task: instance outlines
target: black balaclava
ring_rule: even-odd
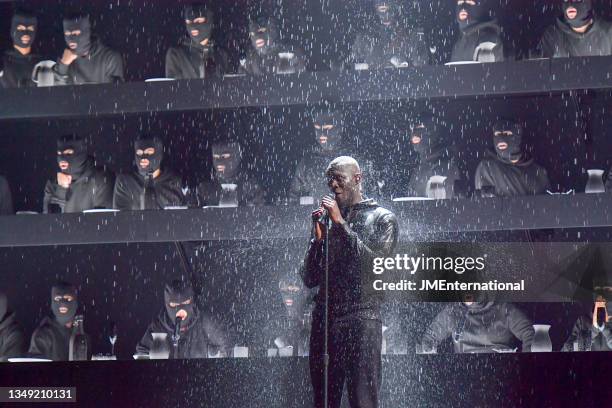
[[[387,27],[395,25],[399,16],[400,10],[400,3],[396,0],[374,0],[375,13],[378,17],[381,24]],[[384,11],[380,11],[378,8],[384,6],[388,8]]]
[[[8,300],[6,294],[2,292],[0,292],[0,321],[1,323],[6,315],[7,315],[8,311]]]
[[[576,28],[584,26],[588,24],[594,16],[592,0],[563,0],[563,16],[566,22],[572,27]],[[575,8],[577,11],[576,17],[573,19],[569,19],[567,15],[567,10],[571,7]]]
[[[68,31],[72,32],[78,30],[82,31],[80,35],[65,35],[65,40],[68,47],[71,42],[77,43],[77,47],[73,51],[76,55],[81,56],[88,54],[91,48],[91,23],[88,15],[76,15],[64,18],[63,23],[64,32]]]
[[[260,54],[265,55],[274,49],[279,40],[280,36],[278,24],[275,18],[270,16],[260,16],[250,20],[249,25],[249,30],[251,42],[254,49]],[[256,46],[258,41],[263,41],[263,46],[259,48]],[[265,32],[260,32],[258,31],[264,27]]]
[[[63,326],[67,323],[72,321],[76,313],[78,306],[78,302],[76,288],[71,284],[64,282],[59,282],[51,288],[51,309],[56,320]],[[71,302],[63,298],[64,295],[70,295],[74,298]],[[69,310],[65,313],[60,313],[60,307],[65,307]],[[55,301],[55,297],[60,296],[62,297],[59,301]]]
[[[612,303],[612,271],[605,269],[598,273],[593,279],[593,301],[599,296],[603,297],[607,303]]]
[[[290,319],[294,319],[299,318],[303,307],[304,299],[304,290],[300,278],[294,275],[288,275],[279,281],[279,288],[284,306]]]
[[[177,314],[181,309],[187,312],[187,317],[182,321],[181,326],[184,327],[190,323],[194,317],[195,311],[195,296],[193,288],[189,283],[179,280],[175,280],[165,285],[164,292],[164,302],[167,315],[173,324],[176,320]],[[175,307],[171,307],[170,302],[179,305]],[[183,304],[186,300],[191,300],[190,304]]]
[[[411,125],[411,131],[410,142],[414,150],[421,156],[426,156],[432,153],[433,149],[439,144],[439,137],[438,126],[434,117],[430,114],[423,114]],[[412,138],[417,135],[420,136],[420,143],[413,143]]]
[[[212,145],[212,160],[214,169],[217,176],[221,181],[230,181],[238,174],[242,157],[242,149],[238,142],[217,142]]]
[[[456,18],[460,28],[462,31],[473,25],[478,23],[484,20],[487,16],[487,8],[485,4],[485,0],[475,0],[476,5],[471,5],[465,2],[462,5],[457,2],[456,9]],[[467,12],[467,18],[464,20],[460,20],[460,13],[463,11]]]
[[[323,151],[331,152],[336,150],[341,146],[344,127],[344,116],[342,112],[328,107],[322,107],[324,108],[315,109],[312,113],[312,118],[316,141]],[[332,129],[324,129],[324,125],[332,125]]]
[[[499,158],[506,162],[510,162],[514,160],[518,160],[523,156],[522,147],[522,136],[523,130],[520,124],[512,120],[498,120],[495,124],[493,128],[494,137],[493,135],[494,147]],[[497,145],[501,142],[505,142],[509,146],[504,150],[500,150]],[[512,132],[512,136],[500,135],[494,135],[498,132],[505,132],[509,131]]]
[[[23,48],[31,47],[35,39],[37,28],[38,30],[38,24],[37,17],[33,15],[23,11],[18,11],[12,16],[11,29],[11,37],[14,45]],[[30,42],[26,44],[22,40],[22,36],[28,35],[31,37]],[[17,30],[17,26],[22,25],[26,27],[25,31],[21,31]],[[34,31],[27,30],[27,28],[34,25]]]
[[[163,143],[161,139],[157,137],[145,135],[137,139],[134,144],[135,164],[140,175],[144,177],[152,175],[156,171],[160,169],[163,157]],[[145,153],[141,156],[136,154],[136,150],[142,150],[143,152],[148,148],[154,148],[156,152],[151,155]],[[149,164],[146,168],[142,168],[140,165],[140,159],[149,159]]]
[[[75,179],[79,177],[85,170],[88,158],[86,141],[74,135],[66,135],[57,140],[57,150],[59,153],[57,157],[58,166],[61,161],[66,161],[69,165],[66,170],[61,170],[62,173],[70,175]],[[75,152],[71,155],[67,155],[63,153],[66,149],[71,149]]]
[[[191,23],[186,23],[186,30],[193,43],[201,47],[200,43],[206,39],[211,39],[214,22],[214,14],[207,6],[202,3],[195,3],[190,5],[185,6],[183,15],[185,20],[191,21]],[[201,17],[205,18],[207,22],[201,23],[195,23],[194,20]],[[199,32],[197,36],[193,36],[191,33],[192,30],[198,30]]]

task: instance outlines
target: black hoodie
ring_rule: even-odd
[[[32,73],[35,65],[43,59],[39,56],[31,53],[25,56],[13,48],[4,52],[2,59],[2,65],[0,65],[0,71],[2,71],[2,76],[0,76],[0,87],[5,88],[25,87],[36,86],[36,85],[32,80]]]
[[[149,354],[153,342],[152,333],[166,333],[169,346],[171,359],[194,358],[205,358],[216,355],[218,352],[222,356],[227,356],[230,354],[229,345],[226,335],[217,323],[208,315],[194,308],[194,316],[191,318],[186,331],[182,332],[178,345],[178,351],[177,355],[172,344],[171,338],[174,333],[175,322],[171,321],[166,310],[162,309],[156,318],[151,322],[142,338],[136,347],[137,354]]]
[[[85,56],[79,57],[69,65],[64,65],[59,60],[53,69],[55,76],[55,84],[60,85],[76,85],[90,83],[103,83],[124,82],[124,69],[122,56],[117,52],[102,44],[98,39],[92,38],[92,44],[89,54]]]
[[[459,180],[465,180],[464,175],[460,172],[459,168],[454,159],[446,148],[436,148],[432,153],[425,156],[421,154],[418,166],[413,170],[408,186],[408,195],[415,197],[427,197],[427,186],[429,179],[433,176],[443,176],[447,177],[444,184],[446,188],[446,197],[451,198],[455,196],[455,182]]]
[[[597,328],[593,326],[592,312],[589,316],[582,316],[577,319],[570,335],[562,347],[562,351],[574,351],[574,342],[578,343],[579,351],[612,351],[612,323],[608,322],[604,325],[604,329],[601,331]]]
[[[218,206],[222,197],[223,192],[222,183],[229,183],[237,185],[237,198],[239,206],[255,206],[265,204],[265,192],[259,184],[244,171],[240,171],[231,181],[222,181],[213,174],[212,180],[205,180],[199,183],[196,190],[197,199],[199,207],[208,206]]]
[[[442,341],[449,337],[453,339],[455,353],[491,353],[497,350],[506,350],[515,348],[517,340],[522,343],[522,351],[530,351],[535,334],[532,323],[523,312],[510,303],[498,303],[491,301],[477,302],[469,306],[462,303],[455,303],[449,304],[437,315],[424,334],[422,341],[423,351],[428,352],[435,351]]]
[[[0,322],[0,362],[5,361],[9,358],[16,357],[23,357],[26,350],[26,342],[23,330],[16,320],[15,313],[9,310]]]
[[[550,184],[546,170],[541,166],[535,163],[534,159],[530,157],[521,160],[517,163],[513,164],[499,158],[497,154],[487,150],[486,156],[479,164],[476,170],[475,177],[475,190],[481,190],[487,186],[494,186],[496,196],[518,196],[544,194],[550,187]]]
[[[50,213],[50,205],[58,205],[62,213],[80,212],[85,210],[99,208],[112,208],[113,191],[114,183],[114,175],[100,168],[94,167],[91,157],[86,164],[84,172],[70,184],[69,188],[64,188],[58,184],[56,179],[47,181],[44,192],[43,209],[43,213]]]
[[[306,58],[303,50],[299,47],[279,43],[265,55],[261,55],[255,49],[250,49],[245,59],[241,61],[240,72],[246,74],[260,76],[258,75],[281,74],[291,74],[303,72],[306,67]],[[283,54],[291,55],[289,58],[282,58]]]
[[[215,77],[219,77],[229,72],[230,68],[229,57],[227,53],[213,44],[205,48],[197,45],[189,38],[183,38],[178,46],[169,48],[166,54],[166,60],[165,67],[166,77],[177,79],[187,79]]]
[[[492,20],[486,22],[476,23],[468,27],[460,33],[460,37],[455,44],[452,51],[451,62],[470,61],[478,61],[478,57],[477,50],[480,45],[484,43],[491,42],[497,45],[493,49],[493,55],[495,62],[504,61],[504,49],[503,40],[501,34],[501,29],[496,20]]]
[[[153,183],[154,197],[145,194],[145,178],[137,172],[118,175],[116,180],[113,198],[113,208],[121,210],[155,210],[162,209],[167,206],[181,206],[185,205],[185,198],[182,188],[182,179],[172,171],[168,169],[163,169],[158,177],[153,179]]]
[[[542,57],[551,58],[601,56],[612,55],[612,24],[595,17],[593,24],[585,33],[577,33],[561,18],[557,19],[555,24],[549,27],[544,33],[538,47],[538,54]]]
[[[70,337],[73,330],[62,325],[53,317],[48,316],[44,318],[34,332],[32,336],[28,353],[34,357],[44,358],[56,361],[68,361],[69,357],[69,349]]]

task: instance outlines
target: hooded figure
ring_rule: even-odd
[[[357,158],[364,176],[364,193],[368,195],[377,196],[379,192],[378,183],[381,177],[370,160],[362,159],[343,143],[343,136],[345,124],[343,111],[330,104],[324,104],[313,109],[310,114],[316,143],[298,163],[290,185],[289,194],[289,202],[294,204],[299,203],[301,197],[312,197],[315,204],[320,200],[322,196],[329,193],[324,173],[328,163],[336,157],[345,155]]]
[[[114,183],[114,175],[94,165],[94,159],[88,155],[87,141],[74,135],[67,135],[57,139],[57,163],[59,171],[55,179],[47,181],[44,192],[43,213],[63,212],[61,213],[80,212],[86,210],[100,208],[112,208],[112,199]]]
[[[178,45],[169,49],[166,55],[166,78],[185,79],[219,77],[230,71],[229,57],[227,53],[216,45],[212,37],[214,25],[214,14],[207,5],[200,3],[195,3],[184,7],[183,14],[187,35],[183,37]]]
[[[273,314],[268,320],[262,331],[263,337],[260,345],[265,347],[261,355],[265,355],[267,349],[274,348],[293,347],[293,356],[303,356],[308,355],[311,311],[309,307],[309,293],[301,281],[299,275],[295,274],[290,274],[279,280],[279,298],[282,302],[282,312]]]
[[[44,318],[34,332],[32,336],[28,353],[35,357],[50,359],[54,361],[67,361],[69,358],[69,347],[70,337],[72,333],[72,324],[78,308],[78,300],[76,288],[71,284],[64,282],[59,282],[51,289],[51,315]]]
[[[428,64],[429,60],[429,53],[422,28],[408,27],[401,21],[401,3],[397,0],[374,0],[374,8],[377,22],[374,28],[358,33],[352,46],[349,64],[351,68],[364,69],[403,68]],[[418,14],[418,10],[411,10],[411,15]]]
[[[14,212],[13,205],[12,196],[9,184],[5,177],[0,176],[0,215],[12,215]]]
[[[32,53],[32,46],[35,40],[38,29],[38,22],[36,16],[24,10],[17,10],[13,16],[11,22],[11,31],[10,33],[13,46],[3,54],[0,69],[3,73],[0,76],[0,87],[7,88],[35,86],[35,84],[32,80],[32,73],[35,66],[41,59],[41,57]]]
[[[240,62],[241,65],[240,70],[244,73],[252,75],[291,74],[299,73],[305,71],[306,61],[304,51],[298,47],[282,43],[280,40],[280,31],[278,22],[274,17],[267,15],[258,15],[249,19],[249,35],[252,47],[247,53],[246,58]]]
[[[520,342],[522,352],[529,352],[535,335],[532,323],[523,312],[511,303],[499,303],[489,300],[484,295],[467,301],[447,304],[425,331],[421,344],[424,353],[431,353],[436,352],[439,345],[447,338],[452,338],[455,353],[490,353],[507,351],[518,348]]]
[[[55,75],[55,84],[64,85],[75,85],[97,83],[104,83],[123,82],[124,78],[123,60],[120,54],[102,44],[92,33],[89,15],[83,14],[73,14],[65,17],[63,21],[64,36],[67,47],[58,62],[53,68]]]
[[[456,195],[455,188],[455,182],[467,179],[460,171],[455,159],[452,155],[450,145],[442,138],[440,126],[435,118],[429,114],[423,114],[411,127],[411,135],[410,142],[414,150],[419,155],[419,162],[417,167],[413,170],[408,187],[408,195],[416,197],[427,197],[427,187],[432,176],[441,176],[446,177],[444,184],[446,192],[446,198],[451,198]]]
[[[453,48],[450,62],[472,61],[485,62],[496,62],[504,60],[504,46],[501,34],[501,29],[496,20],[491,20],[489,16],[489,8],[486,4],[487,0],[456,0],[456,17],[460,31],[460,36]]]
[[[164,286],[164,307],[148,327],[144,335],[136,347],[136,353],[141,354],[149,354],[153,342],[152,333],[166,333],[169,344],[171,359],[198,358],[203,358],[221,356],[227,356],[229,351],[229,345],[225,334],[217,323],[207,314],[199,310],[196,297],[191,284],[178,280],[174,280]],[[174,337],[177,321],[179,325],[178,330],[179,335],[178,339]]]
[[[154,210],[163,209],[168,206],[185,206],[185,197],[183,193],[181,178],[171,170],[162,166],[164,147],[162,140],[158,137],[143,135],[134,142],[134,164],[136,168],[135,172],[117,175],[113,197],[113,208],[121,210]]]
[[[24,356],[26,349],[26,342],[24,333],[22,328],[17,321],[15,313],[8,308],[8,300],[6,294],[0,291],[0,362],[6,361],[10,358]]]
[[[562,7],[563,15],[556,20],[544,33],[538,47],[538,55],[547,58],[581,57],[592,56],[603,56],[612,54],[612,23],[603,20],[595,15],[592,0],[564,0]]]
[[[212,160],[213,168],[211,179],[200,182],[197,188],[199,206],[236,206],[263,205],[265,201],[264,189],[242,168],[242,148],[238,142],[234,141],[227,142],[215,142],[212,146]]]
[[[543,194],[551,187],[546,170],[535,162],[523,148],[522,143],[523,127],[518,123],[511,120],[500,120],[493,126],[493,138],[495,152],[487,151],[485,157],[478,165],[475,175],[475,188],[488,195],[505,196],[515,196]]]

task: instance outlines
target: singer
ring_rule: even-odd
[[[382,325],[380,311],[382,293],[373,290],[373,260],[377,257],[388,257],[394,252],[398,235],[398,224],[394,214],[378,205],[374,200],[364,198],[362,191],[362,174],[356,159],[343,155],[331,161],[326,171],[328,186],[335,197],[323,196],[320,207],[312,213],[313,225],[312,237],[300,272],[305,285],[310,288],[319,286],[313,318],[310,345],[310,370],[316,408],[325,407],[325,354],[326,326],[325,313],[327,300],[328,319],[327,324],[328,384],[327,393],[328,407],[340,407],[343,387],[346,380],[350,406],[362,408],[377,407],[381,376]]]

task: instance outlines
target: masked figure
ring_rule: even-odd
[[[0,215],[11,215],[14,213],[12,196],[9,184],[5,177],[0,176]]]
[[[135,172],[117,175],[113,197],[113,207],[120,210],[156,210],[163,209],[168,206],[185,206],[185,197],[183,193],[181,178],[171,170],[162,166],[164,147],[160,138],[144,135],[134,142],[134,148],[135,154],[134,158]]]
[[[164,292],[164,307],[148,327],[144,335],[136,347],[136,353],[141,354],[149,354],[153,342],[152,333],[166,333],[169,344],[171,359],[219,357],[227,356],[229,346],[225,335],[218,324],[207,314],[199,310],[196,297],[191,285],[180,280],[176,280],[165,285]],[[176,330],[178,329],[179,338],[173,340]]]
[[[331,106],[324,105],[316,108],[311,112],[314,133],[316,144],[305,155],[298,164],[290,185],[289,194],[289,202],[295,204],[312,197],[313,204],[329,191],[325,179],[324,170],[329,162],[336,157],[344,155],[357,157],[364,175],[364,194],[375,197],[379,196],[379,188],[378,183],[382,177],[375,167],[372,161],[361,158],[350,149],[346,147],[342,140],[344,131],[344,114],[339,110]]]
[[[406,27],[401,20],[401,3],[396,0],[375,0],[374,5],[377,23],[374,29],[358,34],[352,46],[349,64],[356,69],[370,69],[403,68],[428,64],[429,60],[429,53],[422,28]],[[411,15],[418,14],[418,10],[411,10]]]
[[[471,61],[488,62],[496,62],[504,60],[504,46],[501,35],[501,29],[496,20],[491,20],[489,16],[489,8],[486,4],[487,0],[456,0],[456,17],[460,31],[460,36],[453,48],[451,62]]]
[[[563,0],[562,7],[563,15],[556,20],[554,25],[547,28],[543,35],[538,48],[538,56],[549,58],[580,57],[612,55],[612,24],[595,15],[592,0]]]
[[[25,336],[22,328],[17,321],[15,312],[14,312],[8,308],[8,300],[6,294],[0,291],[0,362],[6,361],[10,358],[17,357],[23,357],[26,350]]]
[[[47,181],[44,192],[43,213],[63,212],[61,213],[79,212],[90,209],[101,208],[112,208],[112,199],[114,183],[114,175],[94,165],[94,159],[88,155],[86,141],[73,135],[67,135],[57,140],[57,158],[58,172],[55,179]]]
[[[453,344],[455,353],[489,353],[509,351],[516,349],[520,346],[523,352],[529,352],[535,335],[534,329],[531,322],[522,311],[510,303],[499,303],[489,300],[484,296],[477,296],[471,301],[447,304],[430,325],[423,336],[421,345],[424,353],[434,353],[443,340],[452,337]]]
[[[183,13],[187,34],[181,40],[178,46],[170,48],[166,55],[166,77],[177,79],[189,79],[198,78],[202,79],[216,76],[220,77],[225,73],[229,72],[229,58],[226,52],[217,46],[212,37],[214,25],[214,14],[207,6],[201,3],[185,6]]]
[[[523,148],[522,143],[523,127],[519,124],[510,120],[500,120],[495,125],[493,129],[494,152],[488,150],[485,157],[478,165],[475,176],[475,188],[485,195],[508,196],[535,195],[544,193],[551,187],[546,170],[535,162]]]
[[[252,48],[249,50],[245,59],[241,61],[241,71],[247,74],[254,75],[287,74],[293,74],[303,72],[306,64],[304,52],[301,48],[287,44],[281,42],[278,22],[274,17],[266,15],[260,15],[249,20],[249,32]]]
[[[438,176],[445,177],[444,184],[446,198],[451,198],[457,195],[455,187],[457,181],[462,181],[466,179],[465,175],[460,171],[455,159],[451,153],[452,149],[442,136],[440,126],[435,118],[428,114],[424,114],[411,127],[411,135],[410,142],[414,150],[419,155],[419,161],[417,167],[413,170],[408,187],[408,195],[416,197],[427,197],[428,183],[431,189],[430,179],[434,176]]]
[[[37,17],[30,13],[23,10],[18,10],[11,19],[11,31],[12,47],[3,53],[0,69],[2,75],[0,75],[0,87],[7,88],[35,86],[35,84],[32,80],[32,73],[35,66],[41,59],[41,57],[32,53],[32,48],[38,29],[38,24]]]
[[[103,45],[98,38],[92,34],[90,19],[88,15],[77,14],[66,16],[63,21],[64,36],[67,47],[63,55],[53,69],[55,74],[55,84],[64,85],[75,85],[97,83],[105,83],[122,82],[124,78],[124,69],[122,57],[119,53]]]
[[[70,284],[65,282],[59,282],[51,289],[51,315],[44,318],[34,332],[31,339],[29,354],[35,357],[50,359],[54,361],[67,361],[69,358],[69,345],[73,321],[77,311],[78,303],[76,288]]]
[[[236,206],[263,205],[265,201],[264,189],[242,168],[242,149],[238,142],[231,141],[229,142],[217,142],[212,144],[212,155],[213,171],[210,180],[203,181],[198,185],[197,192],[199,206],[226,206],[231,207]]]

